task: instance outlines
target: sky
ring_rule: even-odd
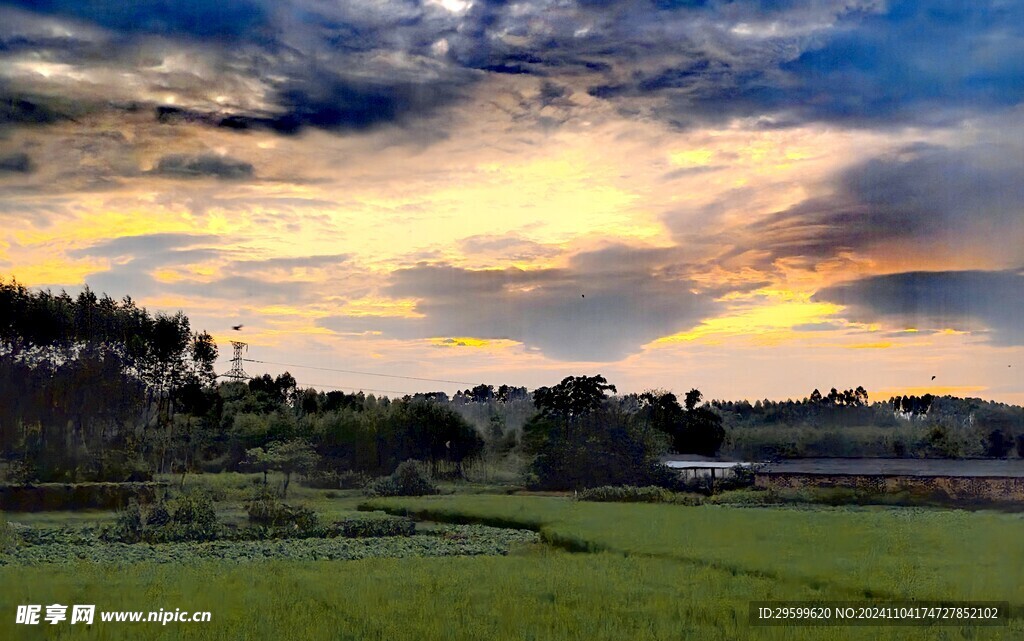
[[[151,310],[182,311],[217,340],[226,372],[233,339],[248,342],[249,374],[292,372],[301,385],[394,394],[462,389],[473,384],[552,385],[567,375],[602,374],[622,392],[700,388],[707,398],[800,399],[815,389],[865,387],[876,401],[897,394],[952,394],[1024,404],[1024,3],[1012,1],[746,0],[247,0],[32,1],[0,3],[0,276],[37,288],[128,295]]]

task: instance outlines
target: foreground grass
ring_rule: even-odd
[[[1024,515],[909,508],[743,508],[709,505],[697,507],[666,505],[591,503],[557,498],[486,496],[446,496],[409,499],[379,499],[367,502],[367,507],[447,521],[476,521],[537,529],[550,541],[575,549],[607,550],[674,560],[795,582],[828,590],[836,598],[888,598],[1008,600],[1019,609],[1024,609],[1024,582],[1019,581],[1024,565]]]
[[[337,560],[351,557],[330,541],[313,541],[316,555],[280,555],[284,542],[266,542],[270,555],[226,542],[225,556],[241,554],[252,562],[206,557],[189,550],[163,564],[129,559],[80,558],[47,566],[0,565],[0,639],[270,639],[514,641],[710,639],[794,640],[1007,640],[1024,638],[1024,593],[1017,583],[1024,566],[1024,517],[1014,514],[890,508],[814,509],[585,503],[563,498],[484,495],[460,495],[409,499],[376,499],[363,507],[415,514],[440,521],[471,521],[535,528],[548,540],[589,554],[558,553],[545,546],[519,544],[510,556]],[[751,600],[851,600],[896,598],[1010,600],[1018,611],[1008,627],[750,627],[747,618]],[[17,604],[95,604],[99,610],[210,610],[214,615],[211,623],[109,623],[18,626],[13,623]],[[356,497],[308,490],[302,498],[340,512],[353,508]],[[219,479],[227,508],[250,478]]]
[[[0,569],[0,639],[218,639],[444,641],[584,640],[598,641],[698,639],[704,641],[747,639],[771,641],[794,640],[999,640],[1020,638],[1024,631],[1017,623],[1008,628],[750,627],[747,622],[748,601],[760,599],[813,599],[827,596],[820,590],[770,578],[745,575],[663,559],[625,557],[611,553],[581,554],[526,551],[517,556],[431,559],[382,559],[323,563],[273,562],[236,566],[213,563],[179,566],[136,565],[119,569],[89,564],[68,567]],[[211,623],[109,623],[18,626],[13,624],[16,604],[96,604],[99,610],[211,610]]]

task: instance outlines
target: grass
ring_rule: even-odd
[[[0,597],[9,616],[0,617],[0,639],[31,639],[237,639],[389,641],[502,641],[584,639],[588,641],[675,640],[837,641],[852,639],[891,641],[1018,639],[1024,630],[1018,627],[985,629],[881,627],[749,627],[746,621],[749,600],[822,597],[821,591],[764,577],[738,576],[713,568],[697,568],[676,562],[603,553],[587,555],[527,551],[520,556],[429,559],[381,559],[323,563],[279,562],[244,566],[204,563],[187,566],[138,565],[115,571],[104,566],[85,565],[72,568],[20,569],[17,580],[0,583]],[[14,626],[15,603],[66,604],[96,603],[98,610],[210,610],[213,618],[209,624],[97,623],[92,626]]]
[[[600,504],[545,497],[444,496],[412,499],[375,499],[366,506],[441,520],[501,524],[540,530],[546,539],[574,549],[604,550],[674,560],[731,571],[797,581],[805,585],[827,587],[840,598],[876,596],[928,599],[1009,600],[1019,607],[1024,606],[1024,587],[1015,568],[1024,568],[1024,517],[1018,514],[903,508],[781,508],[759,509],[709,505],[697,507],[638,504]]]
[[[158,558],[92,559],[86,549],[65,564],[0,567],[0,639],[282,639],[563,641],[690,639],[948,641],[1024,639],[1024,587],[1017,582],[1024,563],[1024,514],[882,507],[835,508],[818,506],[756,507],[594,503],[551,497],[474,494],[365,500],[358,493],[297,488],[289,500],[343,516],[357,506],[413,514],[440,522],[473,522],[531,528],[563,548],[588,551],[578,555],[540,544],[515,543],[510,556],[361,558],[341,541],[226,543],[202,554],[182,546]],[[751,627],[746,620],[749,603],[756,600],[837,600],[898,598],[1010,601],[1017,610],[1008,627]],[[16,604],[96,604],[99,610],[211,610],[211,624],[96,623],[91,627],[62,625],[18,626],[13,624]],[[251,475],[205,475],[185,478],[220,494],[220,515],[240,509]],[[465,545],[457,538],[442,545]]]

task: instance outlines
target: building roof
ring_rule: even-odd
[[[765,466],[758,473],[767,474],[857,475],[945,477],[1024,477],[1024,459],[999,460],[995,459],[928,459],[864,458],[807,458],[787,460]]]
[[[663,457],[660,461],[671,469],[730,469],[736,466],[750,467],[753,463],[738,461],[724,461],[716,460],[705,457],[696,456],[692,458]]]

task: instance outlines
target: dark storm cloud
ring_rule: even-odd
[[[293,81],[282,87],[278,94],[278,101],[286,110],[286,115],[272,119],[268,125],[283,133],[292,133],[306,126],[335,130],[365,130],[381,124],[401,122],[412,116],[425,116],[440,106],[448,104],[458,96],[460,90],[456,82],[425,82],[414,80],[396,82],[392,79],[383,78],[373,81],[356,81],[340,77],[330,78],[318,77]]]
[[[989,331],[992,342],[999,345],[1024,345],[1024,272],[1017,270],[1000,271],[967,271],[911,272],[870,277],[819,290],[812,299],[848,306],[841,314],[848,319],[861,322],[880,322],[902,328],[916,328],[924,330],[952,329]]]
[[[6,155],[0,155],[0,175],[7,173],[25,174],[33,171],[34,167],[30,157],[24,151]]]
[[[642,345],[661,337],[692,327],[718,309],[711,296],[696,291],[695,283],[669,275],[660,250],[636,250],[614,247],[577,256],[566,269],[523,270],[515,269],[474,271],[446,265],[423,265],[394,272],[388,294],[398,297],[414,297],[420,300],[415,309],[425,317],[418,319],[359,317],[335,317],[321,320],[323,327],[342,332],[379,331],[398,338],[467,337],[516,340],[553,358],[567,360],[615,361],[638,351]]]
[[[330,3],[306,0],[273,3],[254,0],[113,3],[46,0],[14,3],[17,19],[0,28],[0,61],[31,59],[66,64],[80,72],[103,66],[106,80],[83,74],[44,78],[25,70],[4,74],[9,87],[0,89],[0,121],[48,123],[66,116],[31,91],[75,104],[113,103],[158,109],[161,122],[188,120],[241,130],[257,127],[292,135],[308,127],[354,132],[390,124],[406,125],[466,98],[469,86],[489,74],[531,75],[544,80],[536,101],[543,107],[579,108],[568,96],[579,90],[613,103],[626,117],[657,118],[679,128],[749,116],[767,128],[823,121],[855,126],[937,125],[1019,104],[1024,97],[1024,4],[903,0],[884,5],[874,0],[709,1],[629,0],[507,2],[503,0],[476,0],[463,11],[449,12],[436,3],[414,0]],[[180,50],[203,61],[199,66],[163,65]],[[103,83],[118,83],[118,68],[135,77],[104,98]],[[38,24],[45,19],[69,24],[59,34]],[[159,102],[167,94],[174,105]]]
[[[725,259],[752,258],[764,264],[782,258],[802,258],[811,263],[846,252],[863,252],[885,245],[903,248],[955,247],[972,240],[988,243],[992,250],[1011,253],[1024,232],[1024,183],[1023,149],[1008,145],[988,145],[958,149],[917,144],[849,167],[834,178],[831,195],[812,198],[757,222],[721,241],[734,246]]]
[[[211,154],[191,155],[182,155],[176,154],[165,156],[159,159],[152,171],[153,174],[169,177],[191,178],[212,177],[225,180],[239,180],[253,177],[254,171],[253,166],[249,163],[228,157]]]
[[[329,4],[302,0],[282,3],[194,1],[175,3],[153,0],[136,3],[72,2],[49,0],[39,3],[17,3],[5,11],[7,25],[0,25],[0,59],[20,62],[1,75],[11,86],[0,88],[0,94],[10,103],[0,113],[8,121],[44,123],[57,121],[64,114],[41,101],[25,98],[28,91],[68,99],[73,103],[156,109],[160,122],[194,121],[236,129],[262,127],[291,135],[308,126],[334,130],[359,130],[427,115],[438,107],[463,98],[461,88],[474,80],[474,74],[442,60],[433,47],[444,34],[454,32],[457,22],[441,7],[411,2]],[[66,65],[73,74],[41,75],[33,70],[37,63]],[[179,54],[189,56],[191,64],[181,64]],[[161,104],[159,96],[169,96],[168,104]]]
[[[56,104],[47,104],[57,102],[39,98],[28,98],[0,82],[0,128],[12,125],[39,125],[50,124],[71,118],[66,110]]]
[[[77,0],[9,0],[11,5],[47,15],[60,16],[86,21],[119,32],[185,36],[190,37],[235,38],[248,35],[267,25],[266,3],[248,0],[220,0],[213,2],[206,0],[133,0],[129,2]]]
[[[1021,104],[1024,94],[1024,4],[1017,3],[974,3],[903,0],[891,3],[885,12],[865,10],[836,11],[837,21],[826,28],[801,29],[799,3],[772,3],[780,15],[778,22],[747,13],[750,23],[734,21],[713,47],[696,47],[689,57],[637,72],[613,82],[590,86],[590,95],[621,102],[650,100],[650,113],[681,127],[738,117],[762,117],[764,126],[788,126],[810,121],[825,121],[857,126],[905,124],[942,125],[975,113]],[[728,14],[725,3],[715,3],[721,17]],[[802,26],[814,26],[811,19]]]

